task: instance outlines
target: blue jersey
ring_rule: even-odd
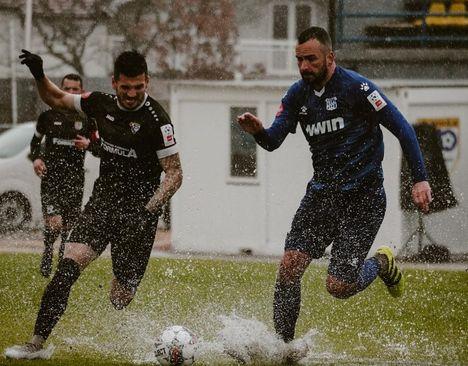
[[[380,125],[384,126],[399,139],[403,152],[410,166],[414,182],[427,180],[427,176],[416,136],[412,127],[392,103],[372,82],[355,72],[337,66],[334,73],[322,90],[318,91],[302,80],[298,81],[291,86],[283,98],[281,106],[271,127],[254,136],[257,142],[264,148],[271,151],[279,147],[289,133],[294,133],[299,125],[309,144],[312,157],[314,172],[312,183],[315,188],[334,188],[345,190],[358,186],[369,179],[376,179],[382,181],[383,177],[381,164],[384,153],[383,137]]]

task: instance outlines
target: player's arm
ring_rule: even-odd
[[[35,131],[30,143],[30,157],[33,162],[33,168],[35,173],[41,178],[46,172],[46,166],[44,160],[42,156],[42,145],[41,143],[44,135],[45,129],[46,117],[45,113],[41,113],[39,117],[37,122]]]
[[[160,185],[153,196],[145,206],[148,211],[153,212],[159,211],[170,199],[181,186],[183,178],[183,174],[178,152],[166,157],[160,158],[159,162],[164,171],[165,175]]]
[[[432,200],[431,188],[428,182],[428,176],[425,167],[423,158],[415,132],[412,126],[389,99],[379,94],[377,95],[381,98],[381,102],[385,104],[383,108],[378,107],[379,111],[374,111],[375,115],[379,122],[387,128],[399,141],[404,155],[410,167],[413,180],[412,197],[414,202],[422,211],[427,212],[429,209],[429,205]]]
[[[237,120],[242,129],[253,136],[258,144],[263,148],[269,151],[272,151],[278,148],[282,143],[290,132],[295,132],[296,123],[294,122],[293,113],[294,97],[296,90],[296,86],[294,85],[283,98],[280,108],[276,115],[275,119],[269,128],[265,129],[262,122],[259,118],[248,112],[245,113],[237,117]]]
[[[75,110],[73,94],[70,94],[63,91],[45,76],[43,69],[43,62],[40,56],[23,49],[19,57],[21,59],[21,63],[26,65],[35,79],[39,94],[42,100],[52,108],[59,109]]]

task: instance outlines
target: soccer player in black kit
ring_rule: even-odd
[[[280,146],[289,133],[294,133],[299,126],[310,146],[314,172],[286,237],[284,254],[279,267],[274,294],[273,316],[276,332],[286,342],[293,340],[301,301],[301,279],[312,259],[322,257],[327,247],[331,245],[331,256],[326,283],[327,291],[336,298],[346,299],[364,290],[379,276],[383,281],[392,297],[399,297],[403,294],[404,278],[396,263],[391,249],[387,246],[381,246],[371,258],[366,258],[383,220],[386,208],[386,199],[383,183],[382,161],[384,149],[381,124],[397,137],[411,169],[413,181],[412,198],[419,209],[427,211],[432,198],[421,152],[413,128],[387,97],[369,80],[359,74],[336,65],[330,37],[323,28],[311,27],[300,34],[296,48],[296,59],[302,79],[293,84],[282,99],[281,106],[271,126],[266,129],[258,118],[250,113],[245,113],[238,117],[239,124],[247,132],[253,135],[257,143],[268,151],[272,151]],[[308,347],[290,347],[288,359],[296,360],[304,357]]]
[[[43,347],[52,330],[66,309],[70,289],[87,265],[99,256],[110,242],[112,263],[114,277],[111,284],[110,300],[116,309],[122,309],[131,302],[146,269],[155,237],[159,211],[178,189],[182,182],[182,171],[172,124],[168,115],[160,105],[146,93],[149,80],[146,61],[143,56],[135,51],[123,52],[115,61],[112,82],[115,95],[98,92],[75,95],[63,92],[44,75],[41,57],[24,50],[20,57],[22,63],[28,66],[36,81],[39,93],[44,102],[52,107],[83,112],[89,117],[95,119],[100,141],[100,173],[95,183],[91,197],[75,224],[67,241],[64,257],[43,294],[32,338],[28,343],[6,349],[5,357],[21,359],[49,358],[53,349]],[[160,183],[160,175],[164,171],[164,178]]]
[[[52,267],[53,245],[58,236],[61,235],[61,242],[59,252],[59,261],[63,256],[65,239],[72,224],[80,213],[82,204],[84,184],[84,161],[86,148],[97,148],[96,144],[91,141],[95,139],[95,128],[89,120],[77,112],[71,112],[51,109],[41,113],[38,119],[35,133],[31,141],[31,156],[35,173],[41,178],[41,201],[44,220],[44,248],[40,268],[41,274],[45,277],[49,277]],[[82,94],[84,91],[81,77],[76,74],[69,74],[64,76],[61,82],[61,89],[66,92],[74,94]],[[42,150],[41,141],[45,136],[45,148]],[[97,154],[94,149],[93,154]]]

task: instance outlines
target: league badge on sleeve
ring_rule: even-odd
[[[161,130],[164,142],[165,147],[173,145],[175,143],[174,139],[174,135],[172,126],[170,124],[166,124],[166,125],[161,126]]]
[[[377,90],[376,90],[367,96],[368,101],[369,101],[376,111],[380,111],[382,109],[387,105],[386,101],[384,99]]]
[[[75,130],[79,130],[78,131],[82,129],[83,127],[83,122],[78,120],[79,121],[75,121],[74,123],[74,126]]]

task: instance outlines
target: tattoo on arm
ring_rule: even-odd
[[[163,180],[153,196],[146,205],[146,208],[151,212],[155,212],[163,207],[162,206],[168,202],[181,185],[183,176],[180,160],[178,154],[174,154],[159,160],[160,163],[165,173],[165,176]]]

